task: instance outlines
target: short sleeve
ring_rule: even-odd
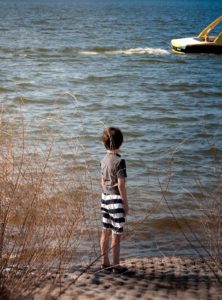
[[[124,159],[121,159],[118,165],[117,166],[117,178],[127,177],[126,167],[126,163]]]

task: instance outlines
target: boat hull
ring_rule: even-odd
[[[187,45],[182,47],[178,46],[173,46],[172,44],[172,50],[177,53],[206,53],[211,54],[209,53],[216,54],[222,54],[222,45],[215,45],[210,44],[202,45],[204,44],[200,45],[199,44],[197,45]]]

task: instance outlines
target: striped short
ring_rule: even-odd
[[[103,214],[102,222],[103,224],[103,229],[111,229],[113,233],[117,234],[121,234],[123,231],[123,226],[125,222],[124,214],[124,210],[122,200],[120,196],[121,195],[112,195],[102,194],[101,205],[101,210]]]

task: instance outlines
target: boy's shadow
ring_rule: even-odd
[[[112,283],[115,285],[125,285],[128,289],[132,289],[136,286],[132,286],[132,281],[135,285],[135,281],[141,284],[140,289],[157,291],[161,290],[165,290],[167,293],[181,291],[191,290],[195,291],[196,296],[202,290],[209,290],[212,286],[222,293],[222,284],[213,280],[206,276],[202,276],[198,274],[174,274],[174,272],[169,271],[156,272],[153,270],[148,270],[144,271],[135,268],[131,269],[130,268],[125,272],[120,274],[116,274],[96,267],[93,267],[87,270],[82,269],[82,271],[90,275],[90,283],[93,285],[97,285],[104,284],[108,282]],[[77,270],[80,271],[80,269]]]

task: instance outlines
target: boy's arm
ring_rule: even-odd
[[[118,187],[122,201],[123,201],[124,208],[125,212],[124,215],[125,217],[128,213],[129,208],[128,207],[128,203],[126,190],[125,181],[125,177],[122,177],[118,178]]]
[[[104,185],[104,181],[103,176],[101,176],[100,181],[102,188]]]

